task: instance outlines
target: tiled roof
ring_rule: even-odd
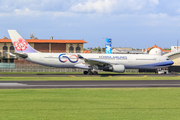
[[[42,39],[27,39],[25,40],[29,43],[88,43],[86,41],[82,40],[56,40]],[[12,42],[11,39],[0,39],[0,43],[11,43]]]
[[[159,47],[156,45],[153,46],[148,48],[147,49],[148,52],[151,48],[158,48],[163,52],[171,52],[171,50],[165,50],[160,47]]]
[[[82,53],[91,53],[93,51],[89,50],[86,50]]]

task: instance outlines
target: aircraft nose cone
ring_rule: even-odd
[[[175,63],[171,60],[170,63],[172,65]]]

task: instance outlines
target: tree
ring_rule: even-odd
[[[100,48],[99,46],[92,49],[94,51],[100,52],[101,50],[101,46]]]
[[[83,51],[86,51],[88,49],[84,48],[83,47]]]

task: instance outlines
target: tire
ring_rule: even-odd
[[[86,73],[89,75],[93,75],[93,72],[89,71],[91,72]]]
[[[96,71],[92,72],[95,74],[93,75],[98,75],[98,72]]]
[[[84,74],[87,75],[88,73],[88,71],[84,71]]]

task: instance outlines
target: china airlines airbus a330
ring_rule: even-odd
[[[88,70],[83,72],[85,73],[83,74],[99,74],[94,70],[99,70],[115,72],[123,73],[126,69],[157,69],[166,67],[170,66],[175,63],[172,61],[167,57],[155,55],[143,54],[94,54],[74,53],[42,53],[36,50],[29,45],[25,39],[23,39],[21,35],[15,30],[8,30],[11,39],[13,44],[16,51],[16,53],[7,53],[13,56],[17,56],[22,58],[28,61],[39,64],[47,66],[62,68],[82,68]]]

